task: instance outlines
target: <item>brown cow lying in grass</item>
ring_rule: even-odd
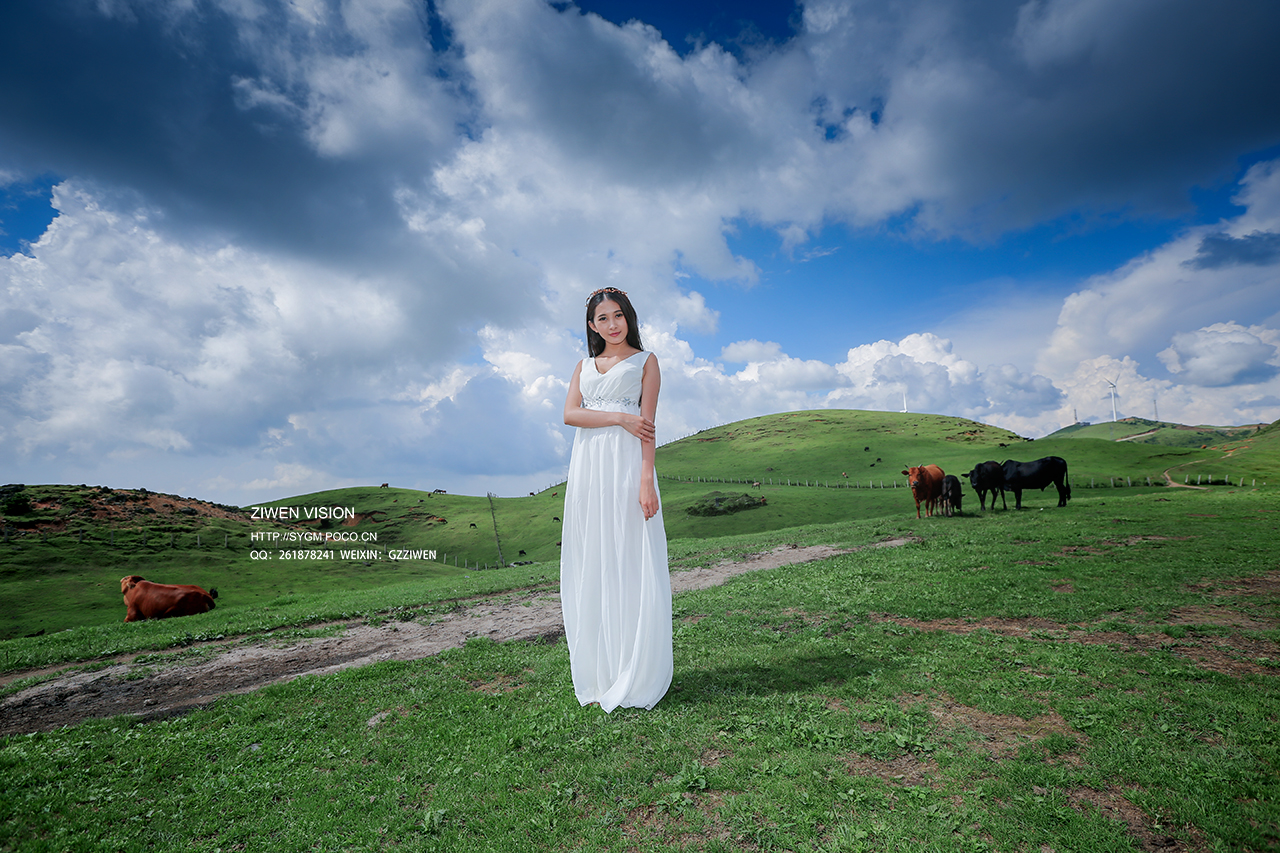
[[[215,608],[216,589],[208,591],[196,585],[176,585],[153,583],[139,576],[128,576],[121,579],[121,591],[128,610],[124,622],[129,622],[192,615],[206,612]]]

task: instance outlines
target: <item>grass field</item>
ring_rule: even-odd
[[[908,534],[919,542],[742,576],[721,587],[676,597],[676,681],[653,711],[580,709],[573,698],[563,644],[469,642],[466,647],[412,663],[381,664],[220,700],[210,709],[165,721],[108,720],[0,741],[2,850],[562,850],[1273,850],[1280,842],[1280,745],[1274,735],[1280,703],[1278,509],[1273,496],[1246,489],[1086,492],[1067,507],[920,521],[903,515],[672,544],[678,562],[698,562],[793,541],[855,545]],[[451,591],[427,578],[398,585],[387,605],[440,600]],[[190,620],[192,631],[232,634],[245,614],[223,608]],[[337,603],[318,593],[280,605],[295,623]],[[104,625],[93,639],[119,646],[133,628],[175,629],[175,625]],[[6,642],[15,651],[48,637]]]
[[[653,711],[580,709],[573,698],[564,644],[477,641],[433,657],[299,679],[163,721],[97,720],[51,733],[0,737],[0,850],[652,850],[1259,851],[1280,849],[1280,560],[1279,431],[1273,426],[1202,450],[1064,436],[1033,442],[954,418],[855,412],[797,412],[720,427],[658,450],[673,569],[793,543],[853,547],[904,536],[912,543],[755,573],[675,599],[676,680]],[[300,496],[278,505],[355,507],[362,517],[352,527],[253,522],[233,508],[184,507],[174,496],[76,486],[34,486],[0,553],[1,672],[71,665],[93,669],[104,656],[181,647],[198,656],[202,641],[285,642],[332,620],[427,620],[464,598],[526,587],[555,590],[562,490],[495,500],[370,487]],[[906,489],[857,488],[924,461],[961,474],[978,461],[1067,457],[1075,494],[1061,510],[1052,491],[1024,495],[1025,510],[976,513],[969,494],[964,517],[917,520]],[[432,548],[451,560],[252,559],[250,532],[377,532],[370,549]],[[222,590],[217,610],[187,619],[124,625],[118,577],[169,573]],[[1211,469],[1260,482],[1201,489],[1127,487],[1173,471]],[[683,510],[712,491],[765,496],[766,506],[718,517],[690,517]],[[475,572],[450,562],[497,562],[494,517],[506,559],[533,563]],[[139,674],[162,664],[154,654],[133,663]]]

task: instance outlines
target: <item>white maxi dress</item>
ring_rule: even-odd
[[[665,695],[673,675],[671,596],[666,537],[661,510],[646,522],[639,500],[641,469],[641,441],[620,426],[576,429],[565,495],[561,565],[561,601],[574,687],[580,705],[598,702],[607,713],[620,706],[651,708]],[[583,360],[579,379],[584,408],[640,414],[641,379],[648,353],[640,352],[618,362],[602,375],[591,358]]]

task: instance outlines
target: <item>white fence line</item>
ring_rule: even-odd
[[[737,477],[688,476],[659,473],[657,478],[677,482],[756,486],[779,486],[839,489],[873,489],[906,488],[909,483],[895,479],[867,480],[842,479],[835,482],[813,478],[767,478],[759,480]],[[1096,475],[1088,478],[1086,483],[1083,477],[1068,481],[1073,488],[1133,488],[1135,484],[1133,476],[1109,476],[1100,480]],[[1242,476],[1235,480],[1225,476],[1212,476],[1198,475],[1195,485],[1217,485],[1244,488],[1249,480],[1249,487],[1255,488],[1268,486],[1268,482]],[[1146,476],[1139,478],[1137,487],[1165,487],[1162,479]],[[1188,475],[1186,484],[1190,484]]]

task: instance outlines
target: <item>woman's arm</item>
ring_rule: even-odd
[[[641,415],[634,415],[623,412],[610,412],[582,408],[582,395],[580,389],[580,377],[582,362],[578,362],[571,379],[564,409],[564,423],[570,426],[592,428],[612,426],[621,426],[643,442],[647,439],[652,443],[655,433],[653,421]]]
[[[656,435],[653,425],[655,421],[658,396],[660,388],[660,373],[656,356],[651,353],[647,359],[643,370],[641,400],[641,416],[650,427],[648,438],[641,435],[642,449],[640,493],[640,501],[646,521],[650,519],[658,512],[660,506],[655,485],[654,463],[656,447]]]

